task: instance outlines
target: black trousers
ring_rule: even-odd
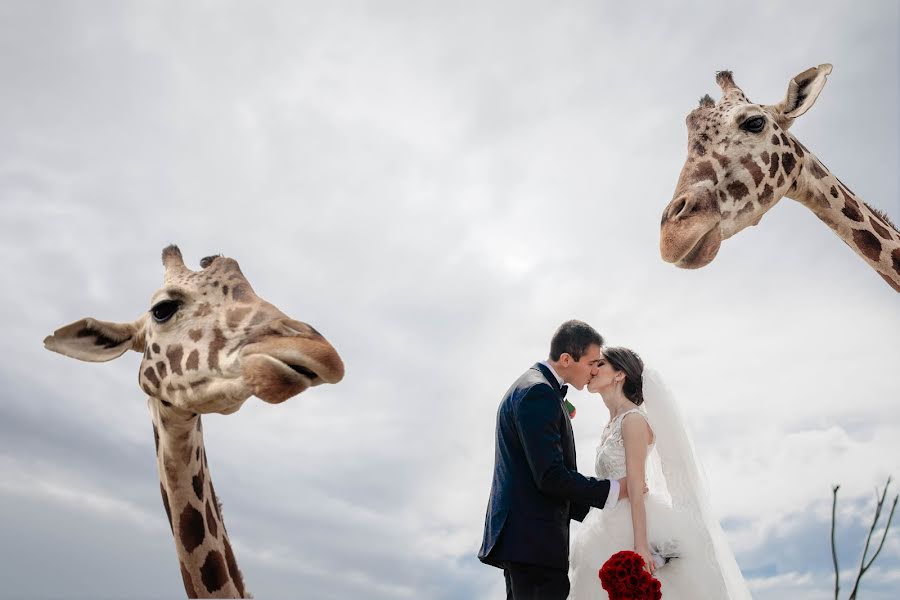
[[[504,573],[506,584],[507,600],[566,600],[570,587],[567,570],[527,564],[509,562],[504,565]]]

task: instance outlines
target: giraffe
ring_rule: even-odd
[[[757,225],[764,214],[786,195],[807,207],[853,249],[896,291],[900,293],[900,234],[885,214],[865,203],[835,176],[787,130],[796,118],[802,115],[814,104],[833,65],[823,64],[799,73],[790,81],[784,99],[773,105],[753,104],[735,83],[731,71],[719,71],[715,78],[723,93],[717,103],[708,94],[701,98],[700,105],[687,116],[688,138],[688,155],[671,201],[663,212],[661,224],[660,250],[663,260],[683,268],[700,268],[713,261],[723,240],[752,225]]]
[[[250,598],[235,558],[211,479],[203,439],[201,413],[234,414],[252,394],[269,403],[279,403],[320,383],[336,383],[343,378],[344,366],[335,349],[313,327],[290,318],[255,294],[236,261],[219,255],[203,258],[200,272],[187,269],[178,246],[170,245],[161,252],[165,273],[163,286],[151,297],[150,310],[131,323],[114,323],[85,318],[60,328],[44,340],[45,348],[82,361],[99,362],[111,360],[131,350],[143,353],[138,382],[148,399],[156,450],[162,500],[173,536],[185,590],[188,598]]]

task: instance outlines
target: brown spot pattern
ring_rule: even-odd
[[[189,337],[192,341],[197,342],[202,338],[203,334],[202,330],[198,329],[193,329],[188,332]]]
[[[747,155],[741,159],[741,165],[750,172],[756,186],[758,187],[764,178],[764,173],[760,167],[753,158],[752,156]]]
[[[210,480],[210,495],[218,518],[218,522],[222,523],[221,511],[220,504],[215,493],[213,485],[212,480]],[[204,452],[204,460],[205,458],[205,450]],[[224,523],[223,528],[224,530]]]
[[[210,370],[217,370],[219,367],[219,353],[224,347],[227,342],[220,329],[216,327],[213,330],[213,339],[210,343],[208,349],[208,366]]]
[[[870,218],[870,223],[877,234],[881,237],[886,240],[890,240],[891,238],[890,234],[887,229],[881,226],[874,218]]]
[[[718,178],[712,165],[709,161],[702,161],[697,164],[693,174],[693,182],[698,182],[707,180],[711,181],[714,185],[718,183]]]
[[[167,493],[161,482],[160,483],[160,490],[162,499],[170,527],[170,529],[174,536],[174,531],[171,513],[170,505]]]
[[[184,585],[187,597],[193,599],[198,597],[194,587],[189,573],[186,568],[184,564],[180,562],[180,567]]]
[[[254,327],[264,322],[268,317],[267,311],[261,309],[256,312],[248,325],[250,327]]]
[[[769,184],[765,184],[763,191],[759,194],[759,200],[760,204],[764,206],[770,203],[773,199],[773,188]]]
[[[193,315],[195,317],[203,317],[209,315],[212,311],[211,305],[208,303],[200,303],[197,308]]]
[[[209,498],[207,498],[205,506],[207,526],[212,537],[217,539],[218,530],[218,526],[215,517],[212,510],[211,505]]]
[[[159,375],[160,380],[166,379],[167,375],[167,368],[164,362],[161,361],[156,363],[156,368]]]
[[[188,370],[197,370],[199,366],[199,353],[197,349],[193,349],[190,353],[186,362],[185,367]]]
[[[832,197],[836,198],[838,197],[838,193],[836,188],[835,186],[831,186],[830,191],[830,195],[831,193]]]
[[[155,372],[152,367],[145,368],[144,375],[145,379],[156,388],[159,388],[159,380]]]
[[[232,292],[232,296],[234,301],[244,303],[252,301],[252,294],[249,285],[242,283],[234,286]]]
[[[226,323],[229,328],[233,330],[237,328],[241,322],[252,309],[249,307],[230,309],[226,314]]]
[[[783,168],[786,175],[790,174],[796,164],[796,159],[794,155],[790,153],[783,154],[781,159]]]
[[[222,588],[228,581],[227,567],[221,553],[216,550],[211,550],[208,554],[200,570],[202,580],[204,585],[209,592],[215,592]]]
[[[767,151],[763,151],[760,156],[762,160],[765,165],[768,165],[770,161],[770,157],[768,152]]]
[[[824,168],[817,160],[810,160],[811,164],[810,169],[813,174],[817,179],[821,179],[827,176],[828,172]]]
[[[830,208],[830,203],[825,195],[822,192],[818,191],[814,194],[810,194],[810,198],[812,202],[822,209],[826,209]]]
[[[862,214],[859,210],[858,205],[854,200],[848,198],[845,203],[842,213],[848,218],[856,222],[863,222],[864,218]]]
[[[722,168],[727,168],[731,161],[725,156],[718,153],[714,151],[712,154],[713,158],[715,158]]]
[[[198,499],[202,504],[203,498],[203,486],[205,479],[205,473],[203,469],[201,469],[198,474],[193,476],[192,481],[192,486],[195,493]]]
[[[160,348],[158,344],[157,343],[153,343],[151,346],[152,352],[156,354],[157,354],[160,352]]]
[[[874,234],[866,230],[853,230],[853,238],[854,242],[861,252],[865,256],[871,260],[877,262],[880,256],[882,248],[881,244]]]
[[[779,166],[779,155],[774,153],[771,156],[771,162],[769,168],[769,178],[773,178],[778,170]]]
[[[190,504],[187,504],[181,514],[179,521],[179,538],[183,547],[189,553],[201,545],[205,537],[205,528],[202,514]]]
[[[870,214],[871,218],[876,219],[885,227],[888,228],[893,229],[893,227],[886,215],[881,213],[877,210],[866,204],[870,210]]]
[[[181,362],[183,357],[183,347],[179,344],[175,344],[168,347],[166,351],[166,355],[169,362],[170,367],[173,374],[181,375],[183,374]]]
[[[892,251],[891,255],[893,268],[896,273],[900,274],[900,247]]]
[[[735,181],[730,184],[726,187],[729,193],[737,202],[749,194],[749,190],[745,184],[739,181]]]
[[[779,175],[778,179],[776,183],[776,187],[781,187],[784,183],[785,179],[783,174],[779,174]]]
[[[228,285],[223,285],[222,290],[223,295],[227,296],[228,295],[229,287]]]
[[[226,535],[224,541],[225,550],[228,567],[232,580],[237,588],[240,595],[243,597],[245,594],[244,584],[241,573],[237,565],[235,557],[228,538]]]
[[[780,145],[780,141],[777,134],[773,134],[771,139],[771,143],[774,145]]]

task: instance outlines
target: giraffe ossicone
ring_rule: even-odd
[[[131,350],[142,353],[138,384],[147,395],[152,420],[163,503],[174,538],[184,586],[188,597],[249,597],[235,559],[209,473],[200,417],[204,413],[233,414],[252,394],[269,403],[280,403],[318,384],[339,382],[344,374],[343,362],[331,344],[309,324],[292,319],[255,294],[236,261],[219,255],[203,258],[200,272],[186,268],[180,250],[173,245],[163,249],[164,283],[151,297],[150,310],[131,323],[115,323],[86,318],[60,328],[44,340],[45,348],[82,361],[101,362],[111,360]]]
[[[790,80],[784,98],[774,106],[751,103],[735,82],[731,71],[721,71],[715,75],[723,94],[718,102],[706,95],[687,117],[688,155],[671,201],[663,212],[661,224],[660,251],[663,260],[688,269],[703,267],[714,260],[723,241],[749,226],[757,225],[767,211],[785,196],[798,201],[810,209],[874,269],[892,287],[900,293],[900,233],[885,214],[871,207],[855,195],[788,131],[789,127],[814,104],[832,70],[831,64],[823,64],[804,71]]]

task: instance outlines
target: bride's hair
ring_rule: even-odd
[[[644,364],[639,355],[630,349],[622,347],[604,347],[602,351],[604,356],[615,370],[624,372],[626,376],[623,387],[623,393],[630,401],[639,406],[644,402],[643,391],[643,374]]]

